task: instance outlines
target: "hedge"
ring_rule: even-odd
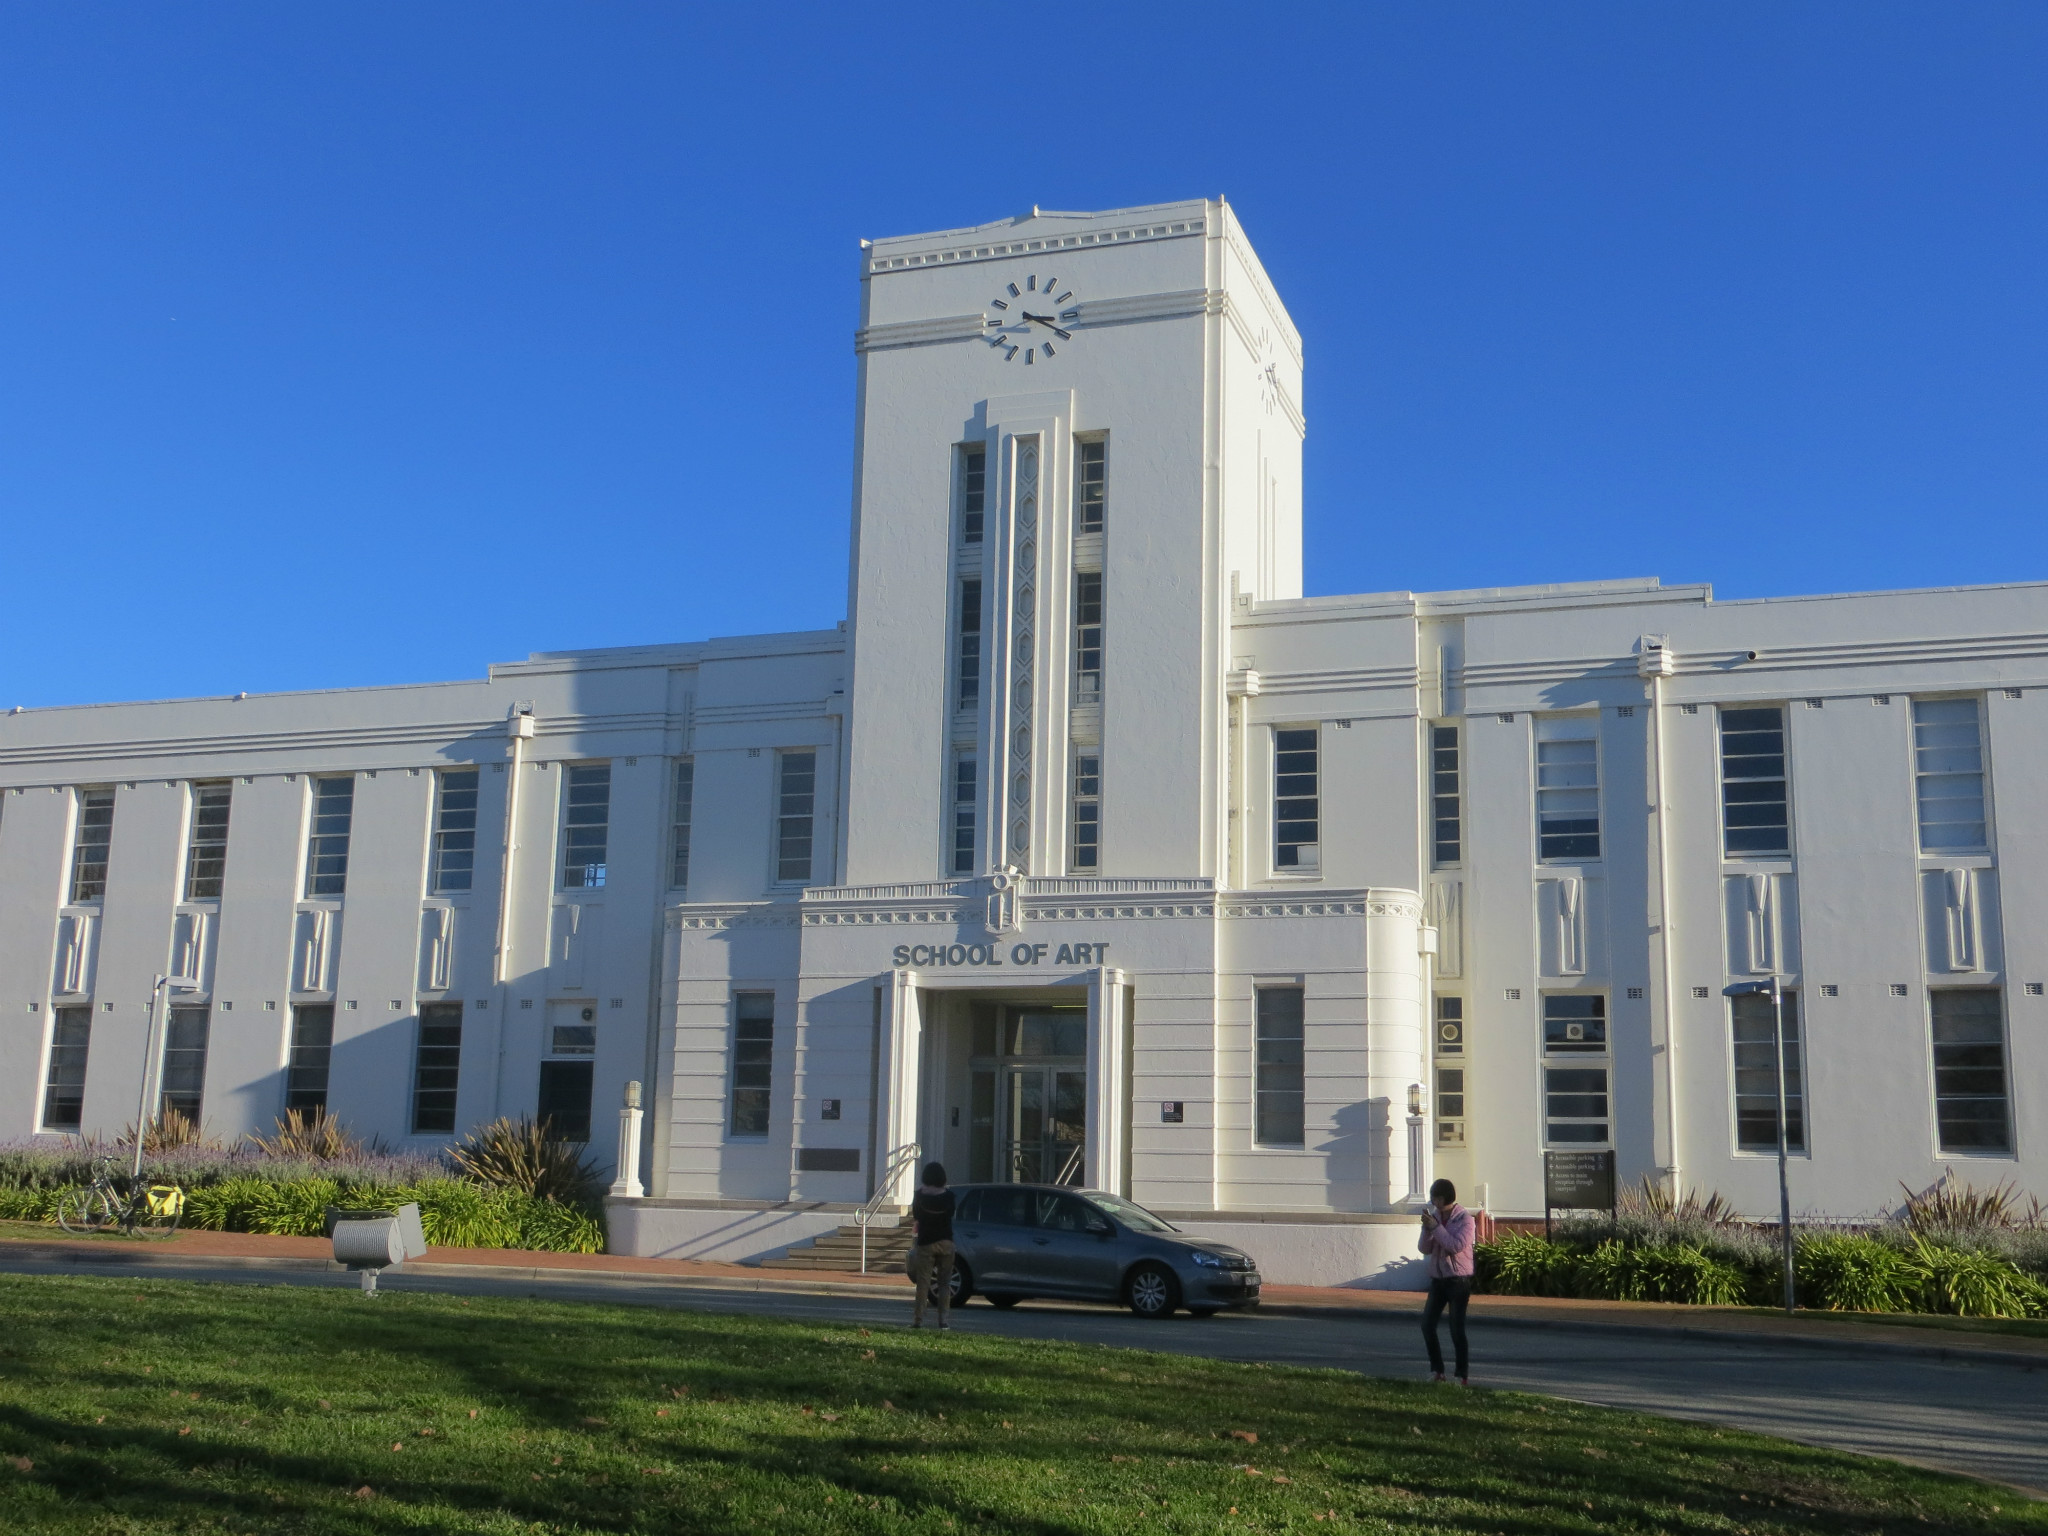
[[[1911,1234],[1905,1247],[1866,1235],[1802,1234],[1795,1238],[1794,1278],[1797,1301],[1808,1308],[1843,1311],[1944,1313],[1950,1315],[2015,1318],[2048,1316],[2048,1284],[1998,1255]],[[1478,1289],[1498,1294],[1568,1296],[1588,1299],[1669,1301],[1701,1305],[1782,1304],[1781,1265],[1750,1253],[1741,1262],[1709,1253],[1697,1243],[1630,1244],[1608,1238],[1587,1250],[1528,1233],[1509,1232],[1475,1249]]]

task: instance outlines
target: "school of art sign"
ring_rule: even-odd
[[[1050,943],[1017,942],[1005,948],[1001,943],[896,945],[892,956],[895,968],[929,968],[1071,966],[1105,966],[1108,942]]]

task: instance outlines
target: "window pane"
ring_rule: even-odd
[[[1294,872],[1319,871],[1319,732],[1314,728],[1282,729],[1274,731],[1275,868]]]
[[[1782,709],[1769,707],[1720,710],[1724,836],[1724,852],[1731,857],[1746,854],[1779,854],[1789,852],[1788,798]]]
[[[1552,1144],[1600,1144],[1610,1140],[1608,1075],[1606,1067],[1556,1068],[1545,1068],[1545,1139]]]
[[[77,822],[74,841],[69,899],[73,902],[97,901],[104,898],[114,810],[114,791],[110,788],[79,791],[77,798]]]
[[[1298,987],[1261,987],[1255,992],[1257,1033],[1255,1101],[1256,1140],[1264,1145],[1304,1145],[1304,1054],[1304,991]]]
[[[1078,443],[1077,531],[1084,534],[1104,531],[1106,515],[1106,442],[1098,440]]]
[[[962,450],[962,540],[966,543],[979,543],[983,539],[985,512],[986,451],[984,447],[969,447]]]
[[[1735,1106],[1738,1146],[1749,1151],[1775,1151],[1778,1143],[1777,1080],[1773,1065],[1774,1022],[1771,1001],[1767,995],[1745,995],[1731,999]],[[1787,1144],[1791,1149],[1804,1151],[1803,1077],[1796,992],[1785,992],[1783,1000],[1784,1056]]]
[[[1104,616],[1103,578],[1100,572],[1080,572],[1075,576],[1075,640],[1076,698],[1078,702],[1095,702],[1100,698],[1103,661],[1103,638]]]
[[[1939,989],[1930,993],[1936,1105],[1940,1145],[1944,1152],[2006,1152],[2012,1148],[2001,994],[1996,988]]]
[[[1544,998],[1544,1050],[1549,1053],[1603,1053],[1606,1048],[1605,996],[1600,995],[1546,994]]]
[[[562,887],[566,889],[599,888],[606,885],[611,767],[609,763],[569,767],[565,780]]]
[[[1539,856],[1545,859],[1588,860],[1600,857],[1600,835],[1597,769],[1597,742],[1591,739],[1538,741],[1537,746],[1537,795]]]
[[[44,1100],[43,1125],[48,1130],[76,1130],[80,1128],[90,1039],[91,1009],[89,1005],[57,1008],[53,1025]]]
[[[694,786],[694,759],[683,759],[677,763],[675,779],[674,821],[672,826],[671,889],[686,890],[689,882],[689,873]]]
[[[232,791],[227,783],[193,785],[188,843],[185,896],[187,900],[218,899],[222,893]]]
[[[956,710],[969,710],[978,707],[982,661],[981,657],[983,585],[979,578],[962,580],[959,584],[957,628],[957,673],[955,706]]]
[[[540,1063],[536,1118],[549,1124],[559,1138],[574,1143],[587,1143],[590,1138],[594,1063],[587,1061],[566,1061],[548,1060]]]
[[[813,750],[780,753],[777,834],[777,881],[799,883],[811,880],[816,770],[816,755]]]
[[[159,1104],[161,1110],[174,1110],[196,1126],[200,1125],[209,1034],[209,1009],[204,1006],[182,1006],[169,1009],[161,1071]]]
[[[753,992],[734,995],[734,1027],[731,1074],[731,1130],[734,1135],[765,1135],[769,1128],[769,1098],[772,1086],[774,994]]]
[[[1913,706],[1917,804],[1922,849],[1931,852],[1983,850],[1988,847],[1983,785],[1983,768],[1977,700],[1961,699],[1916,700]]]
[[[1457,727],[1433,727],[1431,731],[1431,757],[1432,853],[1434,863],[1439,866],[1455,864],[1461,859],[1460,772],[1459,733]]]
[[[1099,868],[1101,824],[1100,788],[1100,756],[1091,751],[1075,755],[1073,802],[1073,868],[1077,871],[1092,871]]]
[[[413,1104],[412,1129],[415,1134],[452,1134],[456,1127],[457,1094],[460,1062],[463,1008],[460,1002],[427,1003],[420,1010]]]
[[[432,891],[439,895],[472,890],[476,846],[480,775],[477,769],[447,770],[438,775],[430,878]]]
[[[973,874],[977,861],[977,759],[971,755],[960,755],[954,762],[951,872],[958,875]]]
[[[294,1005],[292,1011],[292,1034],[288,1059],[286,1105],[287,1110],[324,1112],[326,1107],[331,1056],[334,1007],[330,1004],[316,1005]]]
[[[307,859],[306,895],[310,897],[337,897],[345,894],[352,815],[354,779],[352,775],[314,779],[312,784],[313,800]]]

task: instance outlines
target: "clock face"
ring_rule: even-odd
[[[1032,274],[1006,284],[1004,290],[990,300],[983,319],[982,339],[1006,362],[1021,362],[1026,365],[1058,356],[1073,338],[1069,326],[1081,316],[1072,291],[1061,287],[1056,277]]]

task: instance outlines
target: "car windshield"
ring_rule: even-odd
[[[1139,1206],[1114,1196],[1091,1193],[1088,1198],[1094,1204],[1132,1230],[1143,1232],[1173,1232],[1177,1230],[1160,1218]]]

